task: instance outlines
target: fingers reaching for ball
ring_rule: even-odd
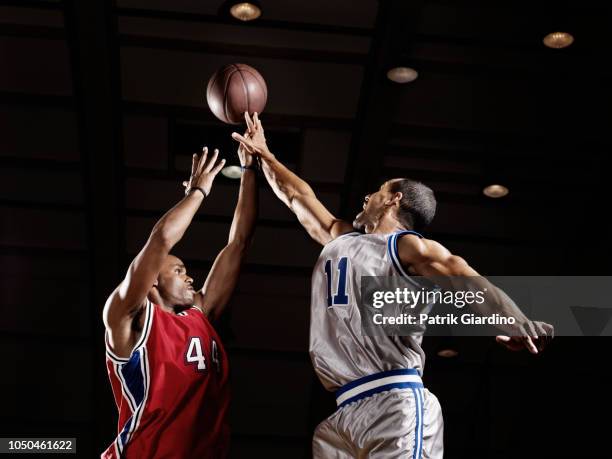
[[[244,116],[247,127],[247,133],[244,135],[248,134],[250,135],[254,132],[255,126],[254,122],[252,121],[250,116],[248,112],[246,111],[245,110]]]
[[[259,121],[258,113],[256,112],[254,112],[253,119],[255,123],[255,125],[258,131],[261,131],[262,135],[263,133],[263,127],[260,120]]]
[[[204,147],[200,158],[197,154],[193,154],[192,161],[191,175],[189,181],[183,181],[183,186],[186,186],[185,194],[189,194],[192,188],[200,188],[205,192],[205,196],[209,194],[215,177],[221,170],[225,164],[226,160],[221,158],[218,162],[219,150],[215,149],[212,156],[208,160],[208,148]]]
[[[266,140],[264,133],[263,127],[256,111],[252,117],[246,111],[244,115],[247,126],[247,131],[244,136],[236,132],[232,132],[232,138],[240,143],[247,153],[265,158],[272,156],[267,146]]]

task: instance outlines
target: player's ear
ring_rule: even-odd
[[[385,204],[389,206],[399,206],[402,198],[403,196],[402,192],[394,192],[390,198]]]

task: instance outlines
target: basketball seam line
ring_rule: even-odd
[[[249,97],[248,90],[244,76],[242,75],[242,71],[236,66],[235,66],[238,72],[243,83],[243,91],[245,96],[247,112],[251,113],[250,112],[249,105]]]
[[[267,86],[262,85],[262,83],[258,77],[252,72],[251,72],[247,69],[243,69],[244,72],[249,74],[254,77],[254,78],[257,82],[265,94],[265,98],[267,102]],[[263,77],[260,78],[263,80]]]
[[[217,74],[220,72],[215,72],[215,73],[212,78],[207,87],[206,95],[207,99],[208,100],[210,92],[211,92],[211,88],[213,88],[216,81],[219,75]]]
[[[235,68],[234,71],[227,75],[224,87],[223,96],[223,105],[224,115],[226,119],[227,120],[231,122],[230,118],[228,117],[227,110],[227,91],[231,77],[237,70]],[[235,67],[233,64],[232,65]]]

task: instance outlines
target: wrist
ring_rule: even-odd
[[[187,191],[186,195],[189,196],[195,196],[200,198],[201,199],[208,197],[209,193],[204,188],[197,186],[193,186]]]
[[[260,156],[262,159],[268,161],[272,161],[276,159],[274,154],[266,147],[264,151],[263,150]]]

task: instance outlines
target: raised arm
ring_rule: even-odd
[[[218,151],[207,162],[207,149],[205,148],[201,157],[193,156],[190,184],[185,196],[156,223],[145,245],[130,265],[124,279],[108,298],[103,311],[103,318],[113,350],[121,357],[127,357],[131,352],[134,342],[133,320],[146,303],[146,297],[156,280],[163,263],[170,250],[183,236],[204,198],[210,191],[214,178],[223,166],[224,161],[216,162]]]
[[[204,283],[203,287],[196,296],[196,304],[202,308],[212,319],[218,318],[227,304],[237,283],[240,269],[252,240],[258,212],[258,191],[255,166],[252,156],[246,153],[243,148],[239,147],[238,153],[243,172],[241,178],[238,200],[235,210],[227,244],[218,255]]]
[[[512,350],[519,350],[526,347],[531,353],[537,353],[545,347],[553,335],[553,327],[546,323],[529,320],[518,307],[511,298],[485,278],[481,276],[462,258],[453,254],[440,244],[432,240],[422,239],[413,235],[406,235],[399,239],[398,248],[400,260],[410,273],[429,278],[444,288],[467,291],[486,291],[486,301],[481,305],[473,304],[472,308],[484,315],[498,313],[505,317],[512,317],[516,319],[516,328],[506,331],[518,336],[499,335],[497,341]]]
[[[354,230],[351,224],[337,218],[319,201],[311,187],[303,180],[278,161],[268,148],[264,134],[263,128],[256,112],[250,122],[253,131],[250,136],[245,137],[233,132],[232,137],[241,143],[247,153],[261,158],[262,167],[265,177],[275,193],[294,213],[302,225],[313,239],[323,245],[343,234]]]

